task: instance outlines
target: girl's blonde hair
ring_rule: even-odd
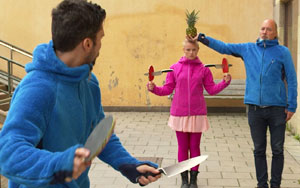
[[[199,45],[197,41],[190,41],[186,39],[185,39],[182,44],[183,44],[183,46],[184,48],[186,44],[189,43],[193,44],[194,45],[199,49]]]

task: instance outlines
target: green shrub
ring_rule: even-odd
[[[295,139],[299,141],[300,141],[300,135],[298,134],[294,136]],[[299,179],[299,181],[300,181],[300,180]]]

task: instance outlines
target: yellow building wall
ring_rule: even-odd
[[[196,25],[198,31],[221,40],[234,43],[243,42],[255,42],[258,36],[261,23],[264,19],[273,17],[273,0],[148,0],[94,0],[93,2],[100,4],[107,11],[107,18],[104,25],[105,35],[99,57],[93,71],[99,79],[102,91],[103,106],[138,106],[142,107],[149,106],[170,106],[170,100],[165,97],[159,97],[149,93],[146,89],[147,79],[144,75],[148,70],[149,65],[153,65],[155,70],[165,69],[176,63],[183,54],[182,49],[182,42],[185,38],[186,23],[185,18],[185,10],[200,10],[199,19]],[[0,39],[8,42],[26,50],[32,52],[35,46],[40,43],[47,43],[51,38],[51,10],[61,1],[57,0],[16,0],[12,1],[0,0]],[[206,64],[220,63],[225,56],[233,66],[230,70],[233,79],[245,79],[244,67],[241,59],[219,54],[201,44],[199,54],[200,59]],[[162,85],[166,75],[164,75],[155,77],[154,81],[158,85]],[[222,78],[222,70],[211,69],[215,78]]]
[[[289,127],[292,131],[294,133],[300,135],[300,114],[299,110],[300,92],[299,86],[300,76],[300,68],[299,64],[296,68],[297,73],[298,87],[298,108],[296,112],[292,118],[289,123]],[[297,15],[298,19],[298,23],[294,23],[297,25],[297,30],[298,36],[297,34],[297,39],[294,40],[298,42],[296,44],[298,48],[297,49],[297,62],[300,62],[300,10],[300,3],[298,3],[298,10]]]

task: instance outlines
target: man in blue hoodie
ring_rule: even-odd
[[[83,146],[94,127],[105,117],[101,103],[101,95],[98,81],[91,71],[101,48],[101,41],[104,36],[103,23],[107,14],[99,5],[83,0],[63,0],[52,12],[52,40],[47,44],[38,45],[33,53],[33,62],[26,65],[27,74],[15,90],[8,115],[0,134],[0,173],[9,179],[9,187],[75,187],[88,188],[90,184],[88,174],[91,162],[85,162],[84,158],[89,157],[90,151],[82,147]],[[157,165],[150,162],[142,162],[133,157],[123,148],[118,137],[114,133],[103,151],[99,154],[98,158],[119,171],[132,182],[144,185],[157,180],[161,175],[145,177],[141,174],[148,172],[158,174]]]
[[[266,156],[267,134],[267,129],[269,128],[271,140],[272,156],[271,178],[270,183],[272,188],[280,187],[282,174],[284,163],[284,145],[286,122],[292,117],[296,110],[297,106],[297,81],[295,69],[289,49],[285,46],[279,45],[277,35],[277,26],[274,20],[268,19],[263,21],[260,31],[260,36],[256,43],[241,43],[235,44],[231,43],[227,43],[208,37],[201,33],[194,38],[186,37],[190,40],[197,40],[209,47],[222,54],[232,55],[243,59],[246,71],[246,88],[245,92],[244,103],[248,105],[248,121],[250,126],[251,134],[254,145],[254,152],[256,172],[258,187],[268,188],[268,172]]]

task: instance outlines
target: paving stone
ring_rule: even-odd
[[[209,114],[208,117],[210,125],[210,129],[202,135],[201,146],[200,146],[202,155],[209,155],[208,159],[200,165],[199,169],[198,182],[199,187],[204,188],[238,188],[236,187],[251,188],[256,187],[256,179],[253,152],[253,145],[248,124],[247,117],[243,114],[223,114]],[[127,150],[134,156],[143,159],[160,159],[161,166],[164,167],[177,163],[177,141],[175,133],[166,125],[170,114],[167,112],[111,112],[112,116],[117,117],[117,123],[115,132]],[[110,166],[95,158],[91,166],[89,175],[91,183],[91,188],[136,188],[141,187],[137,184],[133,184]],[[296,140],[287,132],[285,144],[285,164],[283,172],[282,184],[282,188],[289,188],[300,187],[299,181],[300,177],[300,143]],[[170,178],[164,176],[156,182],[150,184],[146,188],[173,188],[180,187],[181,183],[181,178],[179,174]],[[270,177],[270,162],[272,156],[268,138],[267,157]]]
[[[238,179],[208,179],[208,185],[211,186],[239,186]]]
[[[249,179],[239,178],[238,180],[240,188],[241,187],[253,187],[251,188],[256,187],[257,182],[256,179]]]
[[[234,172],[236,173],[226,172],[222,172],[222,176],[224,179],[229,178],[244,179],[253,179],[250,173],[238,173]]]
[[[206,172],[200,171],[199,176],[198,174],[199,178],[211,178],[209,179],[216,178],[222,178],[221,172]]]

